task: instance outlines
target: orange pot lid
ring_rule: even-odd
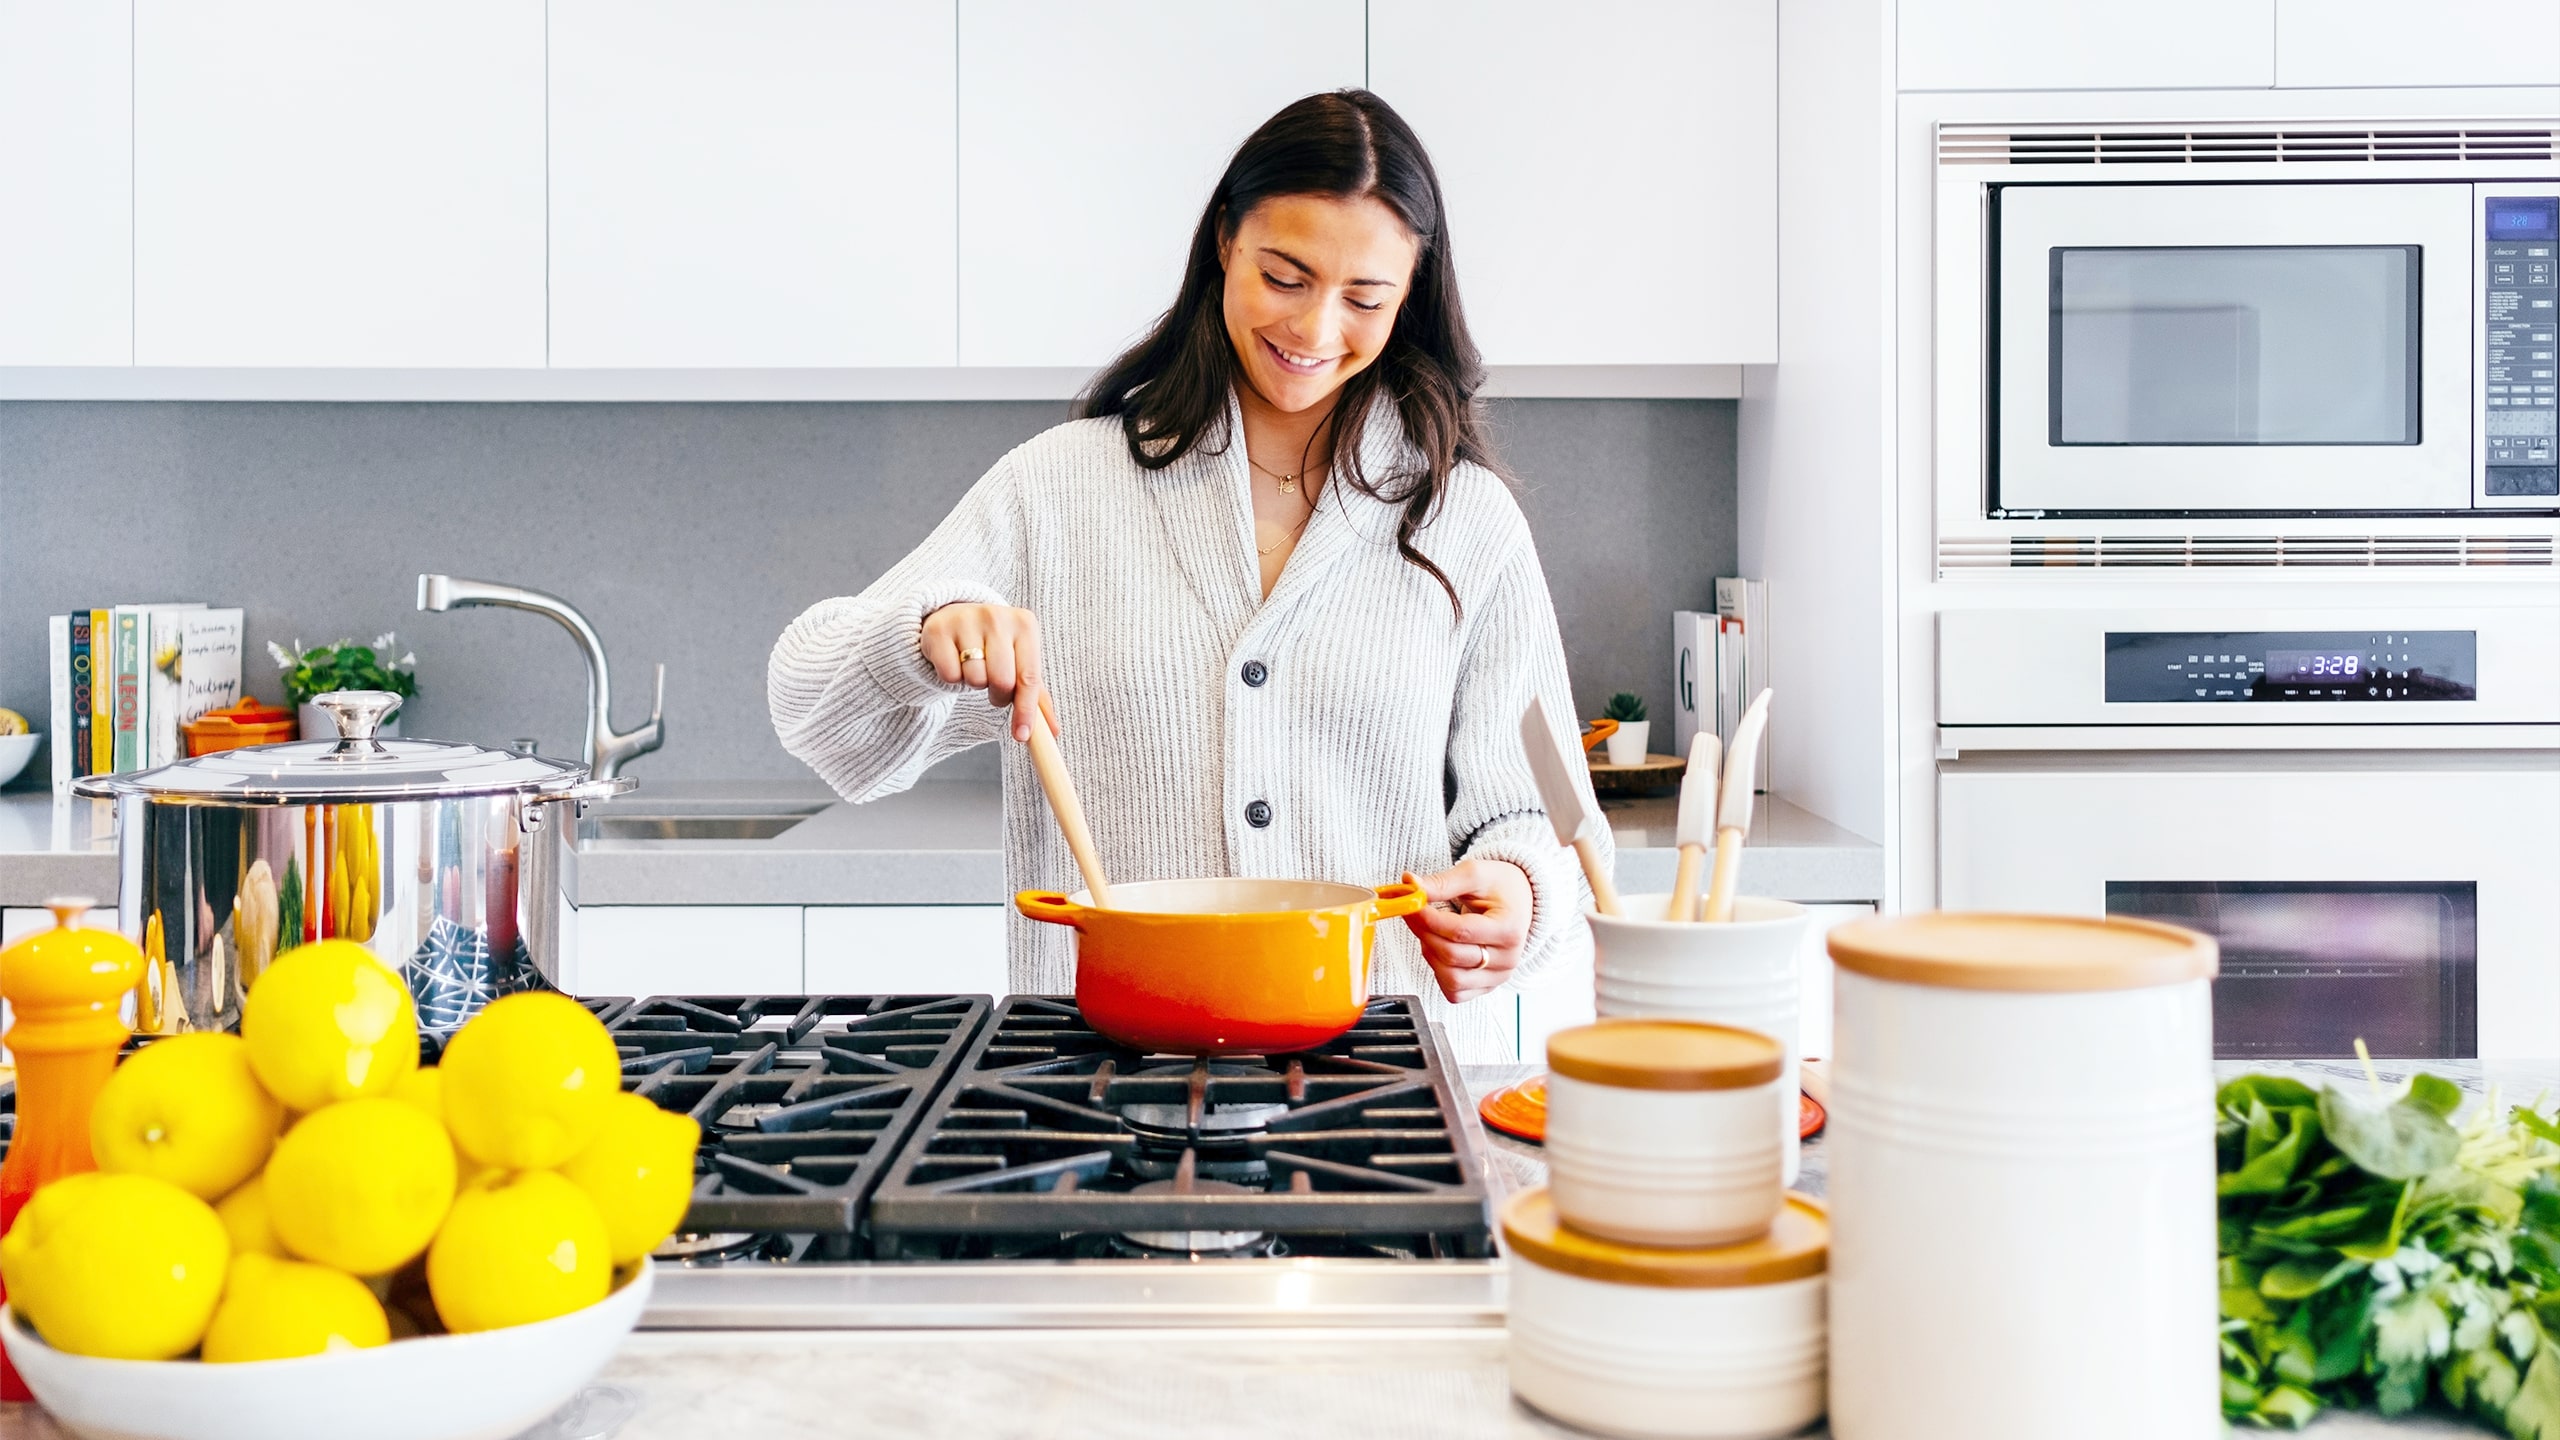
[[[1728,1288],[1782,1283],[1826,1272],[1829,1234],[1827,1215],[1820,1203],[1790,1191],[1769,1230],[1754,1239],[1727,1246],[1691,1249],[1668,1249],[1627,1245],[1571,1230],[1558,1219],[1548,1187],[1541,1186],[1514,1194],[1501,1211],[1501,1230],[1505,1250],[1543,1268],[1603,1282],[1670,1288]]]
[[[2218,948],[2213,938],[2177,926],[2135,918],[1947,912],[1928,912],[1849,923],[1829,931],[1828,952],[1840,968],[1873,978],[1932,987],[1987,991],[2046,993],[2139,989],[2209,979],[2218,972]]]
[[[1652,1091],[1693,1091],[1745,1088],[1775,1081],[1783,1069],[1785,1049],[1777,1039],[1755,1031],[1697,1021],[1660,1018],[1612,1018],[1555,1032],[1548,1041],[1547,1056],[1550,1072],[1588,1083]]]

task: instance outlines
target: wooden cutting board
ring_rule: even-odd
[[[1608,763],[1602,751],[1588,753],[1587,759],[1595,793],[1602,796],[1642,795],[1675,789],[1685,772],[1686,760],[1680,756],[1649,754],[1642,765],[1619,766]]]

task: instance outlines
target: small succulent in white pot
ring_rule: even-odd
[[[1604,740],[1609,764],[1621,766],[1642,765],[1647,759],[1650,727],[1642,697],[1631,692],[1619,692],[1611,697],[1604,710],[1604,717],[1617,722],[1617,729]]]
[[[345,638],[333,645],[305,648],[298,638],[290,649],[269,641],[268,648],[281,673],[288,702],[297,709],[301,739],[337,739],[335,723],[313,701],[315,696],[341,690],[376,690],[411,698],[417,693],[415,652],[404,653],[396,660],[381,659],[395,647],[395,632],[385,632],[367,646]],[[387,737],[399,735],[399,710],[395,709],[376,732]]]

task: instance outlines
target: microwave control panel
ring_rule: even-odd
[[[2380,631],[2105,632],[2105,699],[2107,703],[2172,703],[2476,701],[2477,631]]]
[[[2482,329],[2481,433],[2482,492],[2485,497],[2560,497],[2560,195],[2489,195],[2482,198],[2482,257],[2479,275]]]

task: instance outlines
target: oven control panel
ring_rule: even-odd
[[[2397,631],[2285,631],[2161,632],[2106,631],[2104,697],[2107,703],[2383,702],[2472,701],[2477,700],[2477,632],[2465,630]]]
[[[2478,444],[2482,500],[2560,497],[2560,194],[2490,194],[2481,197],[2481,250],[2478,270],[2481,364]]]

